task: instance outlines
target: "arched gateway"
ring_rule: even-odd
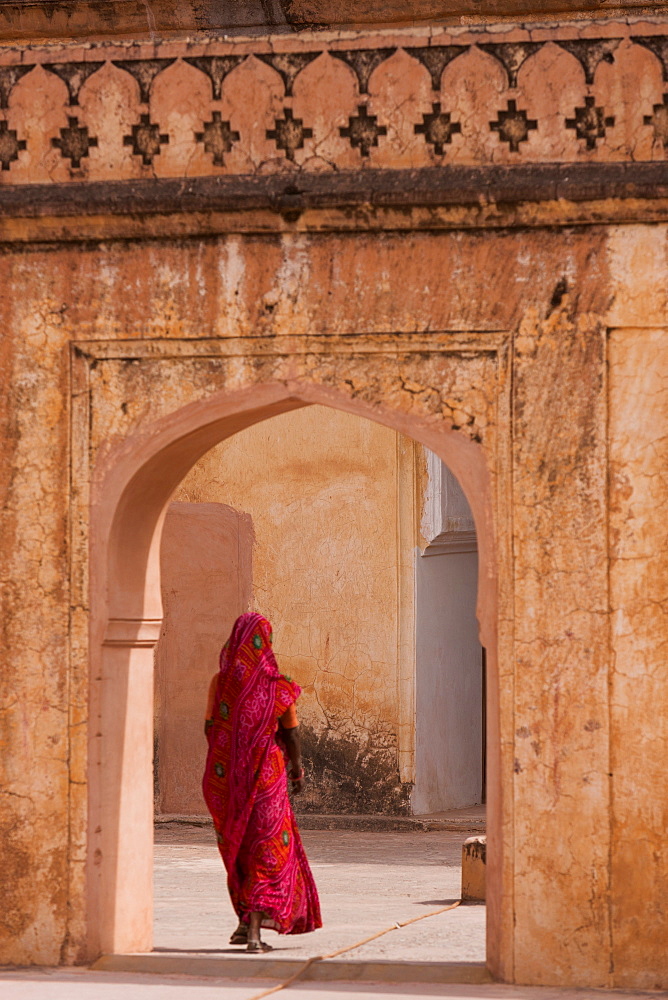
[[[481,579],[479,610],[483,641],[488,650],[491,749],[489,781],[490,837],[490,931],[493,948],[498,938],[503,871],[500,847],[500,773],[496,668],[497,628],[497,581],[494,537],[495,481],[503,472],[495,414],[502,402],[502,339],[486,336],[484,344],[467,337],[466,354],[455,337],[407,338],[398,354],[386,336],[366,336],[323,346],[321,338],[309,338],[297,345],[288,341],[197,345],[194,355],[184,344],[175,368],[171,363],[164,379],[149,372],[155,361],[136,351],[130,366],[126,341],[121,352],[91,344],[77,347],[78,365],[89,386],[84,397],[92,411],[81,428],[105,427],[104,413],[118,411],[134,394],[138,379],[150,378],[151,399],[140,420],[108,453],[95,460],[91,498],[91,691],[92,719],[89,759],[89,829],[96,833],[89,841],[88,892],[91,954],[148,950],[152,943],[152,790],[153,650],[162,622],[159,570],[160,533],[170,495],[191,466],[215,444],[247,426],[290,409],[318,402],[375,419],[421,441],[447,461],[469,493],[480,537]],[[197,371],[206,360],[209,393],[202,398]],[[77,449],[94,457],[101,443],[92,436]],[[164,413],[175,385],[180,407]],[[466,428],[453,431],[453,409]],[[473,388],[485,384],[484,394]]]

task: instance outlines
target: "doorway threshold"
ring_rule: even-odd
[[[91,967],[93,971],[135,973],[238,979],[258,979],[283,982],[305,969],[297,981],[331,981],[434,984],[481,984],[493,982],[485,963],[465,962],[431,962],[379,960],[345,960],[327,959],[314,962],[306,968],[304,961],[263,956],[245,956],[233,957],[208,953],[155,951],[150,953],[103,955]]]

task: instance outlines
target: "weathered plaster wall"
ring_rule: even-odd
[[[609,880],[611,796],[609,773],[610,721],[608,711],[609,654],[607,561],[605,328],[599,317],[574,313],[566,302],[563,309],[527,315],[515,342],[513,537],[516,568],[514,630],[516,648],[514,801],[517,845],[515,868],[515,915],[529,933],[516,939],[516,960],[528,980],[536,982],[548,963],[555,978],[588,974],[602,984],[608,981],[610,954]],[[559,887],[581,879],[590,892],[576,901]],[[551,923],[556,918],[569,929],[561,948],[556,948]],[[573,905],[579,915],[573,922]]]
[[[0,784],[0,882],[4,897],[0,912],[3,961],[55,962],[66,956],[66,913],[70,888],[72,849],[66,819],[70,806],[78,813],[77,831],[71,831],[81,844],[85,826],[87,697],[69,673],[68,629],[70,617],[67,508],[69,497],[67,334],[58,336],[57,304],[47,289],[38,314],[29,302],[4,293],[0,298],[1,329],[0,346],[0,485],[0,556],[2,591],[2,640],[0,704],[1,779]],[[17,272],[31,283],[37,278],[25,257]]]
[[[398,770],[398,568],[402,555],[398,526],[397,433],[378,424],[319,405],[277,417],[244,431],[215,448],[196,464],[177,492],[174,500],[192,503],[223,502],[248,513],[254,527],[253,606],[272,620],[279,666],[304,688],[299,708],[308,781],[304,795],[296,804],[300,810],[326,812],[405,812],[410,786],[402,786]],[[404,538],[405,558],[412,562],[412,537]],[[228,625],[220,623],[218,640],[222,646]]]
[[[206,413],[224,411],[218,431],[232,434],[254,419],[234,409],[252,396],[264,417],[315,399],[380,418],[452,460],[477,512],[481,560],[479,616],[490,654],[490,963],[497,976],[520,981],[666,987],[665,725],[663,550],[666,288],[666,184],[668,45],[665,18],[644,15],[613,21],[452,26],[230,40],[200,37],[162,42],[3,47],[0,57],[2,482],[1,569],[3,587],[1,937],[0,961],[71,962],[101,950],[150,946],[150,858],[151,654],[160,619],[156,545],[161,511],[186,467],[193,441],[211,448]],[[306,6],[292,3],[283,14],[305,18]],[[122,479],[139,455],[135,481]]]
[[[2,757],[2,961],[50,963],[83,955],[85,946],[84,876],[87,840],[87,736],[95,762],[99,717],[88,709],[87,477],[84,462],[109,456],[109,442],[137,441],[148,424],[187,404],[258,383],[307,381],[386,418],[391,411],[434,446],[441,429],[455,425],[458,440],[477,438],[492,472],[498,568],[504,579],[498,628],[500,638],[501,852],[504,890],[499,909],[504,975],[525,982],[571,982],[593,985],[667,985],[664,828],[666,679],[661,658],[667,637],[661,561],[664,544],[665,332],[668,264],[666,226],[592,226],[585,228],[491,232],[284,235],[20,248],[2,248],[2,511],[0,547],[3,586]],[[69,344],[79,341],[83,356],[70,355]],[[428,344],[451,346],[433,355]]]
[[[668,801],[657,783],[665,773],[668,714],[665,708],[668,641],[665,618],[668,595],[666,556],[668,549],[666,428],[668,424],[668,339],[666,326],[611,330],[609,355],[610,467],[611,644],[613,653],[610,692],[612,738],[610,762],[615,821],[612,832],[612,936],[620,968],[619,984],[643,984],[649,988],[665,982],[668,974],[665,921],[668,875],[665,865],[665,832],[668,825]],[[666,313],[646,316],[650,324]],[[629,969],[643,970],[639,977],[630,975]]]

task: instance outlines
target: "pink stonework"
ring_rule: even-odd
[[[206,747],[203,735],[203,722],[208,684],[217,667],[221,644],[236,617],[247,609],[251,596],[253,527],[250,517],[219,503],[182,503],[170,503],[164,529],[160,555],[164,616],[162,633],[155,652],[156,708],[155,714],[157,810],[161,814],[200,815],[206,810],[201,791],[201,774]]]

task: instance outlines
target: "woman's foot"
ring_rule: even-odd
[[[272,946],[267,943],[260,940],[247,941],[246,952],[252,954],[263,953],[268,952],[273,950]]]
[[[229,942],[232,945],[246,945],[248,941],[248,925],[240,921],[232,935]]]
[[[260,940],[260,930],[263,913],[259,911],[253,911],[250,915],[248,930],[248,941],[246,949],[247,953],[261,953],[273,950],[271,946]]]

